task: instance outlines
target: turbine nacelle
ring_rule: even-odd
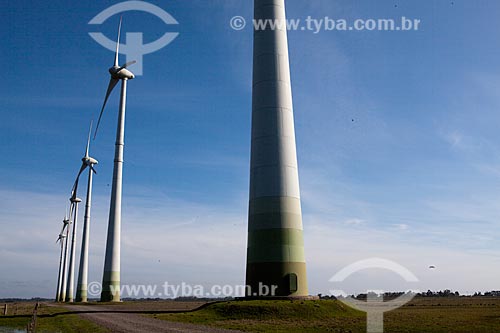
[[[75,197],[71,197],[70,199],[71,203],[79,203],[83,201],[79,198]]]
[[[136,62],[134,61],[121,66],[114,66],[109,69],[109,73],[110,73],[112,78],[115,79],[119,80],[123,80],[125,79],[130,80],[135,78],[135,76],[132,72],[125,68],[132,64]]]
[[[98,161],[95,159],[91,157],[86,156],[82,158],[83,165],[84,163],[86,166],[90,166],[98,164]]]
[[[61,247],[63,243],[62,243],[65,238],[66,238],[66,234],[65,236],[62,232],[59,234],[58,240],[57,238],[56,243],[61,242]]]
[[[60,241],[61,240],[67,236],[64,233],[65,230],[71,222],[66,216],[63,221],[63,226],[61,230],[58,238],[56,242]]]

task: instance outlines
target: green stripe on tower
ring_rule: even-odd
[[[249,263],[268,262],[305,262],[304,249],[303,232],[299,229],[288,229],[282,228],[280,229],[265,229],[249,231],[248,238],[248,245],[247,260]]]
[[[247,297],[263,297],[274,296],[299,297],[308,295],[307,281],[302,224],[300,215],[288,212],[295,210],[300,212],[300,202],[297,198],[275,197],[268,197],[259,199],[257,204],[251,204],[250,212],[260,212],[256,214],[250,213],[249,218],[248,246],[247,251],[247,267],[246,282],[248,287],[247,292]],[[293,274],[297,280],[297,290],[292,291],[289,280]],[[281,226],[297,226],[301,228],[276,228],[261,229],[265,226]],[[280,213],[280,204],[284,204],[283,209],[284,213]],[[272,295],[266,293],[272,290],[276,286]]]
[[[249,215],[246,282],[247,286],[246,297],[300,297],[308,295],[306,268],[300,203],[300,199],[293,197],[262,197],[250,200]],[[292,278],[296,280],[296,289],[292,287],[290,282]],[[268,294],[273,290],[273,294]]]
[[[75,299],[76,302],[87,302],[87,296],[88,298],[87,290],[85,289],[83,289],[87,287],[86,285],[79,285],[77,291]]]
[[[104,271],[104,277],[102,285],[101,300],[103,302],[120,302],[120,272],[113,272],[115,271],[108,272]]]

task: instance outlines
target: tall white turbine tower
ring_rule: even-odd
[[[72,232],[71,249],[69,265],[68,276],[68,281],[65,300],[68,302],[74,302],[74,275],[76,255],[76,241],[77,225],[78,209],[78,205],[82,200],[76,197],[76,189],[74,189],[72,197],[70,199],[71,204],[73,208],[73,225]]]
[[[120,302],[120,266],[121,234],[122,179],[123,161],[126,100],[127,82],[135,77],[133,73],[126,69],[130,65],[135,63],[135,61],[129,62],[119,67],[118,63],[121,25],[123,20],[120,18],[114,65],[109,70],[111,77],[101,111],[96,129],[96,135],[108,98],[114,88],[120,80],[122,81],[116,138],[112,187],[109,217],[104,269],[102,285],[101,301]]]
[[[254,0],[254,10],[255,20],[267,20],[284,23],[274,30],[269,25],[265,30],[254,30],[252,126],[250,186],[246,283],[252,288],[247,290],[247,297],[266,296],[273,296],[291,298],[303,298],[308,296],[302,222],[293,110],[286,25],[285,0]],[[258,295],[261,286],[267,286],[271,293],[266,295]]]
[[[90,222],[91,199],[92,191],[92,181],[93,173],[96,173],[93,165],[99,164],[97,160],[89,156],[90,138],[92,128],[92,124],[91,122],[85,154],[85,155],[82,159],[82,166],[76,180],[76,187],[80,176],[87,167],[89,168],[88,174],[88,178],[86,200],[83,231],[80,259],[78,281],[77,286],[76,299],[75,297],[76,302],[87,302],[88,271],[88,267]]]

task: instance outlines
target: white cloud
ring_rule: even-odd
[[[349,220],[344,221],[344,224],[349,225],[357,226],[365,224],[365,221],[361,219],[353,218],[351,219],[347,219]]]
[[[408,230],[409,226],[406,224],[393,224],[392,226],[398,230],[404,231],[402,230]]]

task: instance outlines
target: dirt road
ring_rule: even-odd
[[[205,333],[237,333],[238,331],[221,329],[200,325],[172,322],[146,317],[136,313],[125,312],[121,313],[116,307],[97,306],[65,305],[64,307],[73,312],[77,312],[80,316],[108,329],[112,332],[129,333],[156,332],[154,333],[177,333],[182,332]]]

